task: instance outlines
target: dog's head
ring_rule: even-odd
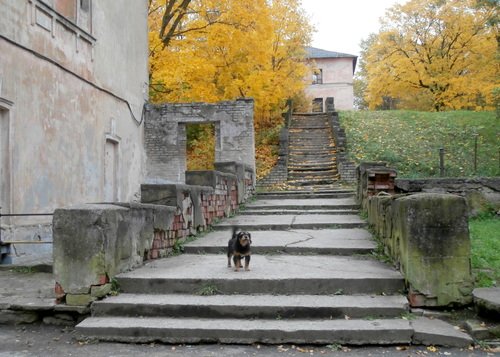
[[[251,235],[249,232],[241,231],[237,233],[237,238],[239,242],[240,245],[244,247],[248,246],[252,243],[251,239]]]

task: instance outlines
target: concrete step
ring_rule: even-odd
[[[143,343],[159,341],[165,343],[220,343],[243,344],[261,343],[276,344],[290,343],[299,344],[329,344],[334,343],[355,345],[368,344],[410,344],[414,332],[409,321],[401,319],[383,320],[362,320],[358,319],[344,320],[305,320],[301,319],[289,320],[267,319],[219,319],[132,317],[92,317],[77,325],[77,331],[98,339],[108,341]]]
[[[213,343],[246,344],[258,343],[279,344],[289,343],[298,344],[321,344],[372,345],[417,344],[458,347],[468,347],[474,341],[466,334],[457,330],[450,324],[434,319],[421,318],[413,321],[402,319],[326,319],[322,320],[300,319],[218,319],[184,318],[132,317],[93,317],[85,320],[75,327],[78,332],[105,341],[144,343],[154,342],[173,343]]]
[[[337,170],[319,171],[314,171],[310,170],[312,171],[307,171],[295,172],[293,171],[289,172],[288,176],[288,180],[302,179],[311,178],[309,177],[313,176],[316,178],[334,178],[338,174]]]
[[[292,186],[298,186],[296,187],[304,186],[325,185],[333,184],[337,182],[338,182],[339,178],[338,174],[336,177],[330,178],[312,178],[302,179],[288,180],[288,184]]]
[[[289,214],[287,215],[319,214],[331,214],[344,215],[348,214],[351,215],[360,213],[357,209],[314,209],[310,210],[298,209],[247,209],[239,211],[239,215],[282,215]]]
[[[351,318],[376,318],[399,317],[408,310],[408,303],[406,298],[400,295],[385,296],[369,295],[211,295],[207,296],[179,294],[157,295],[135,294],[122,294],[95,302],[92,306],[92,316],[155,317],[255,319],[322,319],[343,318],[347,315]]]
[[[117,275],[116,279],[123,293],[152,294],[200,294],[207,289],[224,294],[253,294],[308,295],[312,292],[317,295],[342,293],[348,295],[356,294],[393,295],[404,289],[404,280],[399,272],[383,263],[365,256],[348,257],[340,256],[314,255],[309,256],[299,255],[252,255],[250,265],[251,270],[237,272],[227,266],[227,257],[223,254],[207,254],[201,255],[183,254],[178,256],[152,261],[135,270]]]
[[[368,224],[357,215],[336,215],[316,214],[314,215],[308,214],[302,215],[281,215],[277,217],[270,215],[253,215],[239,216],[226,219],[214,226],[214,230],[223,230],[234,227],[238,227],[242,230],[277,230],[300,229],[339,228],[365,228]]]
[[[344,192],[340,191],[338,192],[312,193],[303,192],[293,195],[289,194],[285,191],[281,192],[277,192],[259,193],[258,199],[245,205],[245,208],[252,209],[302,209],[306,210],[311,209],[358,209],[359,205],[354,198],[354,194],[349,191]]]
[[[252,252],[255,254],[280,254],[303,255],[307,254],[326,255],[345,255],[360,254],[369,255],[375,249],[376,245],[370,233],[364,229],[330,229],[316,230],[261,231],[250,231],[252,239]],[[188,254],[226,254],[228,242],[232,234],[232,230],[227,230],[223,231],[213,231],[194,241],[184,244],[184,252]]]

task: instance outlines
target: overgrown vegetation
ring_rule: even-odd
[[[385,161],[398,170],[398,176],[410,178],[435,177],[440,176],[439,161],[439,149],[444,147],[445,176],[459,177],[470,176],[500,176],[500,120],[494,112],[451,111],[445,112],[389,111],[347,111],[340,113],[341,124],[346,129],[348,157],[357,163],[365,161]],[[474,171],[474,159],[476,136],[477,134],[477,167]]]
[[[498,238],[498,232],[500,232],[500,219],[494,212],[490,211],[470,220],[469,225],[471,241],[471,252],[472,256],[471,261],[475,279],[476,287],[487,287],[496,286],[500,280],[500,260],[498,256],[500,249],[500,241]]]

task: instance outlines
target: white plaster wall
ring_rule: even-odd
[[[322,69],[323,75],[323,84],[311,84],[306,89],[306,95],[313,99],[314,98],[319,98],[334,97],[335,108],[339,110],[348,110],[353,109],[354,98],[353,89],[353,62],[354,58],[325,58],[323,59],[315,59],[315,68]]]
[[[143,124],[139,123],[147,85],[147,1],[115,0],[111,1],[93,0],[93,23],[91,36],[95,41],[80,40],[57,21],[52,32],[33,22],[33,7],[36,0],[0,0],[0,97],[13,103],[9,111],[10,127],[11,185],[11,213],[52,212],[55,208],[85,202],[98,202],[104,199],[104,153],[106,134],[119,142],[118,197],[119,201],[130,201],[137,197],[143,177],[144,160],[143,137]],[[11,219],[13,225],[49,222],[51,218]]]

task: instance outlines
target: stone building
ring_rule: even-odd
[[[1,213],[51,213],[55,208],[83,202],[130,201],[137,197],[144,176],[145,156],[143,146],[143,110],[148,91],[148,54],[147,1],[108,0],[0,0],[0,199]],[[0,220],[3,240],[50,239],[50,217],[4,217]]]
[[[353,109],[354,96],[353,91],[353,77],[357,60],[357,56],[310,47],[306,47],[308,60],[313,61],[313,71],[311,83],[306,89],[306,95],[312,100],[313,106],[313,111],[324,111],[326,98],[333,97],[335,109],[340,110],[346,110]]]

